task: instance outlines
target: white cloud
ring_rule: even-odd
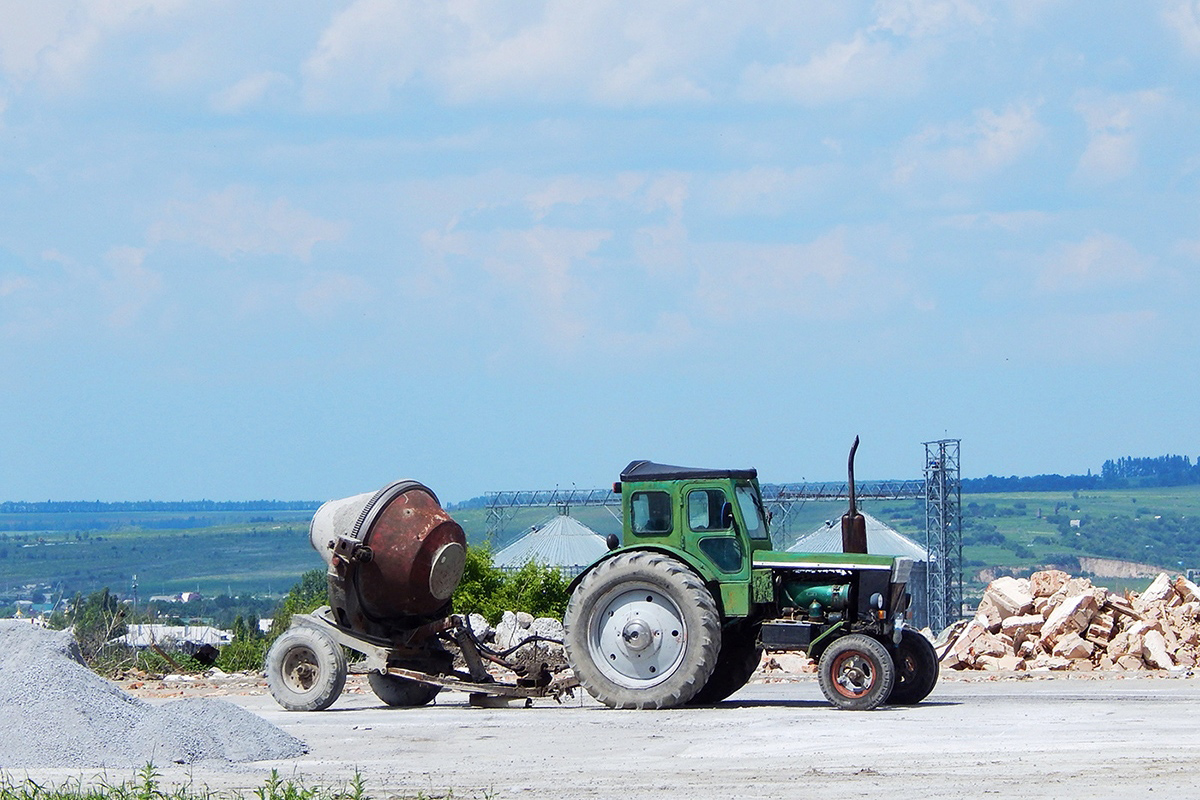
[[[1013,105],[1000,112],[985,108],[977,110],[970,122],[954,122],[946,125],[927,128],[904,143],[893,177],[902,183],[917,179],[930,170],[955,180],[973,180],[993,174],[1017,162],[1035,148],[1044,135],[1044,128],[1037,118],[1032,104]]]
[[[105,254],[105,259],[111,270],[111,274],[101,281],[102,290],[109,308],[106,320],[113,328],[126,328],[132,326],[141,313],[163,289],[162,275],[147,268],[143,264],[147,250],[123,246],[113,248]]]
[[[1048,225],[1054,220],[1054,215],[1043,211],[1011,211],[1007,212],[984,212],[953,215],[944,219],[943,223],[950,227],[966,230],[998,229],[1012,233],[1025,232]]]
[[[1176,35],[1186,53],[1192,56],[1200,56],[1200,0],[1177,0],[1166,5],[1162,12],[1162,18],[1165,23]]]
[[[338,272],[329,272],[306,276],[296,293],[296,305],[299,310],[312,317],[330,317],[343,308],[366,302],[372,295],[369,284],[359,276]]]
[[[491,102],[516,96],[536,101],[590,101],[615,105],[707,100],[711,95],[709,67],[722,63],[745,24],[744,14],[729,14],[689,0],[638,5],[603,0],[592,3],[545,2],[499,5],[481,0],[464,0],[443,4],[358,0],[334,16],[303,68],[306,98],[312,106],[383,106],[394,92],[412,83],[432,87],[453,102]]]
[[[250,75],[212,95],[209,102],[213,109],[221,113],[237,113],[262,103],[269,95],[293,85],[291,79],[281,73],[274,71],[267,71]]]
[[[851,235],[846,227],[838,227],[808,243],[762,244],[727,242],[695,249],[692,256],[701,264],[695,290],[697,301],[710,318],[726,323],[755,318],[808,318],[824,320],[843,320],[869,309],[876,310],[893,305],[907,294],[899,278],[885,273],[851,253],[848,241]]]
[[[190,4],[192,0],[105,0],[101,2],[87,2],[83,0],[43,0],[39,2],[20,0],[0,0],[0,70],[18,85],[42,76],[56,84],[74,83],[93,61],[95,54],[109,38],[126,30],[140,28],[176,14]]]
[[[24,276],[4,276],[0,278],[0,299],[34,287],[33,282],[28,278]]]
[[[260,199],[255,190],[241,186],[230,186],[223,191],[211,194],[197,201],[178,201],[170,203],[164,211],[163,218],[150,228],[149,237],[150,242],[171,241],[188,242],[208,247],[229,260],[241,254],[262,255],[266,254],[291,255],[303,261],[310,260],[313,247],[322,242],[333,242],[341,239],[348,227],[345,223],[326,220],[294,206],[283,197],[269,202]]]
[[[1165,106],[1167,101],[1166,94],[1160,90],[1144,90],[1136,92],[1116,94],[1082,93],[1076,98],[1075,109],[1083,119],[1089,135],[1088,143],[1077,164],[1076,176],[1088,182],[1098,184],[1113,181],[1131,174],[1138,165],[1138,149],[1137,128]]]
[[[1139,283],[1147,277],[1152,262],[1126,241],[1105,233],[1097,233],[1080,242],[1059,245],[1044,257],[1035,285],[1039,291],[1047,293],[1073,293],[1107,289]]]
[[[904,36],[921,37],[942,34],[960,28],[974,28],[989,22],[989,16],[974,3],[964,0],[882,0],[876,4],[877,23],[876,28]]]
[[[783,63],[770,64],[754,63],[747,67],[741,77],[741,95],[749,100],[772,101],[786,100],[815,105],[842,101],[859,97],[905,95],[916,92],[923,79],[921,60],[915,52],[897,50],[891,43],[872,39],[868,34],[860,32],[849,40],[834,42],[801,64]]]

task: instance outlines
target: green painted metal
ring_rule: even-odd
[[[833,640],[844,633],[849,633],[845,621],[832,625],[811,641],[806,651],[809,657],[815,659],[819,659],[822,652]]]
[[[720,587],[720,596],[723,612],[726,617],[745,617],[751,614],[751,593],[749,583],[739,583],[721,582]]]
[[[754,604],[769,604],[775,602],[774,572],[769,569],[752,569],[751,576],[751,599]]]

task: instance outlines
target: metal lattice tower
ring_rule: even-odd
[[[489,492],[486,518],[488,539],[493,540],[502,533],[506,524],[518,509],[536,507],[558,507],[563,514],[569,513],[570,507],[589,506],[608,506],[609,513],[620,522],[620,515],[612,510],[621,506],[621,497],[610,489],[555,489],[550,490],[528,490]]]
[[[961,618],[962,581],[962,517],[961,510],[960,439],[946,439],[924,443],[925,453],[926,548],[929,554],[929,562],[926,575],[929,610],[929,625],[936,633]]]

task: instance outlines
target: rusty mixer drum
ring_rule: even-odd
[[[326,503],[315,513],[310,528],[310,542],[328,564],[329,600],[338,624],[361,633],[385,637],[447,614],[449,601],[462,576],[467,544],[462,527],[443,510],[434,492],[419,482],[403,479],[376,491]]]

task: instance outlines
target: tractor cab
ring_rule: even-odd
[[[660,549],[682,558],[708,581],[720,584],[722,594],[737,614],[749,611],[749,590],[755,553],[771,550],[768,518],[764,510],[755,469],[709,469],[668,465],[645,461],[633,461],[620,473],[621,481],[613,489],[621,495],[623,528],[622,549]]]

